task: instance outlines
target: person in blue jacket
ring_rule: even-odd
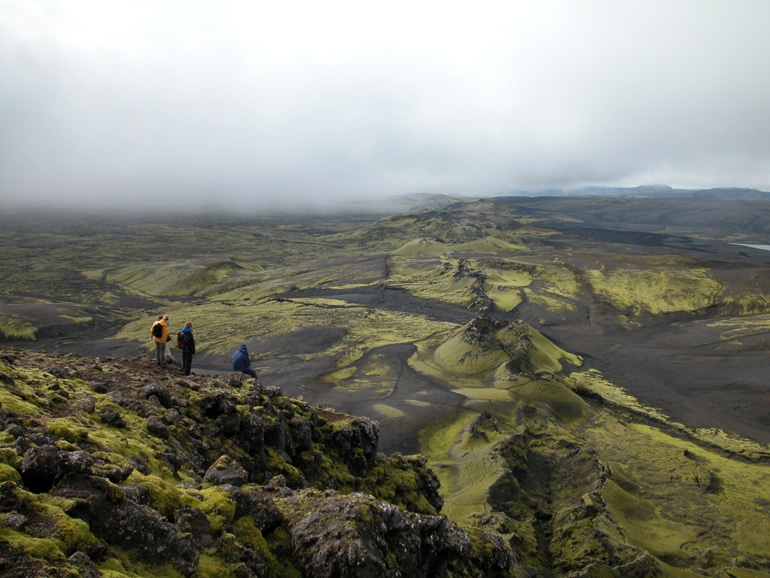
[[[191,369],[192,359],[195,352],[195,342],[192,329],[193,325],[191,321],[187,321],[180,331],[180,338],[177,345],[183,345],[182,351],[183,369],[184,375],[191,375]]]
[[[232,363],[233,371],[239,371],[256,379],[258,373],[250,367],[251,363],[246,344],[242,344],[239,349],[233,356]]]

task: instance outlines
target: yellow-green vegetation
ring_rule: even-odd
[[[719,331],[721,339],[725,341],[739,340],[750,336],[761,335],[770,330],[770,314],[756,315],[750,317],[732,318],[722,319],[705,323],[708,327],[713,328]]]
[[[768,550],[770,494],[770,449],[715,432],[693,431],[669,422],[659,411],[642,406],[638,401],[595,371],[572,373],[569,378],[547,377],[510,383],[507,400],[493,393],[502,389],[463,389],[467,411],[458,413],[453,421],[425,428],[420,435],[421,448],[441,480],[445,501],[444,514],[472,528],[492,508],[518,516],[498,520],[524,548],[534,565],[542,563],[537,526],[522,522],[523,512],[541,510],[554,516],[554,535],[581,537],[593,515],[609,541],[651,553],[657,571],[666,576],[695,576],[683,567],[731,568],[735,555],[761,562]],[[586,535],[571,546],[569,541],[551,544],[551,553],[580,565],[593,539]],[[631,411],[640,421],[617,418],[613,413],[613,406]],[[748,566],[744,575],[763,575],[758,566]],[[605,402],[599,405],[589,403],[599,397]],[[644,424],[653,419],[659,427]]]
[[[4,555],[31,568],[42,562],[55,566],[58,572],[75,572],[71,554],[109,545],[110,556],[99,561],[99,570],[110,576],[186,576],[193,571],[206,576],[241,576],[246,548],[253,550],[251,561],[266,564],[273,576],[302,576],[291,554],[291,540],[286,534],[284,514],[273,507],[274,495],[259,485],[239,482],[240,489],[216,479],[216,474],[227,475],[231,468],[249,477],[242,465],[252,468],[251,477],[276,484],[281,496],[294,495],[295,488],[316,487],[322,497],[333,489],[342,493],[363,492],[415,513],[437,515],[439,503],[435,493],[425,491],[435,479],[422,456],[385,456],[376,452],[377,426],[372,422],[325,409],[322,413],[301,402],[268,392],[232,389],[218,378],[199,378],[192,382],[175,379],[139,360],[114,360],[103,365],[79,356],[54,357],[18,351],[3,354],[4,393],[11,398],[42,389],[30,405],[40,406],[39,412],[14,414],[12,427],[0,435],[0,541],[9,546]],[[189,546],[192,535],[177,534],[174,523],[207,543],[198,556]],[[148,386],[139,385],[139,375],[156,377]],[[24,461],[14,448],[32,446]],[[74,401],[66,411],[56,397]],[[28,492],[23,485],[33,484],[37,493]],[[21,443],[16,437],[31,432]],[[270,528],[264,534],[259,522]],[[28,459],[39,448],[36,459]]]
[[[88,429],[84,427],[77,425],[77,419],[67,418],[55,418],[48,421],[46,427],[51,434],[62,439],[72,443],[78,443],[86,440],[88,436]]]
[[[184,575],[170,565],[153,565],[141,563],[131,559],[130,555],[124,552],[116,551],[117,558],[110,558],[100,565],[99,569],[104,577],[119,578],[143,578],[149,576],[153,576],[153,578],[183,578]]]
[[[632,411],[648,416],[656,421],[664,422],[669,418],[658,409],[646,406],[640,403],[638,399],[631,395],[623,388],[609,381],[598,370],[593,369],[583,372],[572,372],[569,379],[573,380],[575,390],[580,393],[598,396],[607,402]]]
[[[560,372],[566,365],[579,366],[582,362],[580,357],[562,350],[526,323],[498,323],[483,319],[478,319],[450,333],[438,334],[418,344],[418,351],[410,360],[410,365],[419,371],[455,385],[474,387],[502,383],[503,387],[515,378],[516,373]]]
[[[425,238],[414,239],[409,241],[394,251],[393,254],[400,257],[412,257],[418,255],[432,255],[437,256],[448,252],[447,244],[439,242],[434,239]]]
[[[459,274],[459,263],[457,259],[447,258],[429,258],[392,256],[388,261],[389,271],[389,282],[392,286],[402,288],[419,297],[469,307],[476,298],[472,291],[472,287],[477,283],[477,277]]]
[[[118,269],[107,271],[104,276],[107,281],[114,283],[139,294],[159,296],[186,296],[193,295],[206,291],[210,292],[227,278],[231,284],[239,277],[247,278],[262,269],[249,264],[242,264],[230,258],[213,257],[206,259],[200,259],[181,262],[173,262],[136,265],[131,265]]]
[[[143,475],[135,471],[128,478],[129,482],[137,486],[143,487],[148,490],[152,506],[163,515],[170,519],[174,519],[174,513],[178,510],[184,507],[191,507],[199,505],[199,500],[187,493],[181,491],[178,485],[178,480],[163,479],[155,475]]]
[[[21,477],[18,471],[17,467],[4,463],[0,463],[0,483],[5,483],[3,482],[10,481],[16,483],[21,482]]]
[[[379,403],[381,404],[374,404],[371,408],[380,415],[391,419],[395,419],[403,417],[407,415],[405,412],[395,407],[385,404]]]
[[[198,491],[202,499],[198,507],[206,514],[213,531],[218,533],[223,531],[223,529],[233,521],[235,513],[235,505],[229,492],[218,486],[212,486]]]
[[[389,258],[390,283],[406,289],[416,296],[473,308],[484,297],[488,298],[499,311],[511,311],[520,305],[525,298],[550,310],[574,310],[576,306],[574,301],[579,294],[581,286],[575,274],[570,268],[556,260],[552,263],[534,264],[498,256],[500,251],[481,246],[478,251],[434,252],[400,251]],[[453,256],[462,254],[485,255],[490,257],[461,258]],[[426,243],[422,240],[418,247],[425,247]],[[431,242],[427,247],[436,247]]]
[[[656,315],[674,312],[694,312],[705,308],[716,303],[723,291],[723,285],[709,275],[709,270],[687,259],[659,258],[651,257],[643,260],[639,258],[627,262],[625,266],[611,269],[594,269],[586,271],[586,278],[592,285],[596,293],[600,295],[617,309],[624,312],[631,317],[637,317],[644,313]]]
[[[19,339],[32,341],[36,339],[38,328],[28,322],[13,318],[4,315],[0,315],[0,337],[8,340]]]
[[[744,292],[728,293],[724,295],[724,299],[725,303],[738,305],[742,313],[747,315],[766,314],[770,308],[770,295],[761,292],[762,290],[760,289],[757,291],[749,293]]]
[[[28,520],[34,520],[36,525],[42,528],[40,532],[17,531],[8,523],[0,524],[0,540],[28,556],[51,562],[60,562],[78,549],[84,550],[97,542],[96,537],[91,533],[87,524],[81,520],[72,518],[64,513],[61,507],[45,495],[38,496],[22,489],[12,482],[7,482],[3,490],[3,499],[15,505],[15,511],[10,514],[0,514],[0,518],[10,515],[19,515]]]
[[[488,492],[491,485],[504,474],[506,465],[491,451],[496,443],[511,433],[501,422],[491,416],[481,417],[475,412],[468,411],[459,415],[456,421],[428,428],[422,431],[420,437],[421,450],[430,458],[430,465],[439,477],[445,502],[442,512],[452,519],[460,521],[472,514],[488,511]]]
[[[750,463],[718,453],[698,444],[671,435],[659,429],[640,424],[629,427],[613,427],[612,432],[592,430],[591,436],[604,447],[602,452],[611,470],[622,472],[617,486],[607,485],[605,497],[609,507],[616,515],[628,518],[626,526],[639,532],[630,537],[635,544],[663,558],[678,553],[680,557],[696,559],[708,548],[713,565],[729,564],[734,551],[750,556],[767,554],[767,537],[770,533],[770,519],[767,514],[768,503],[762,496],[770,495],[770,466],[765,463]]]
[[[401,369],[385,362],[380,355],[375,353],[367,356],[360,360],[355,359],[351,360],[346,359],[341,363],[352,363],[352,365],[346,365],[337,371],[322,376],[321,380],[347,392],[354,393],[360,391],[366,391],[368,395],[374,398],[386,397],[392,393],[394,386],[398,380]]]

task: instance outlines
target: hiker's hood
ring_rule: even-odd
[[[189,327],[185,325],[181,330],[183,332],[187,333],[191,333],[192,331],[193,330]]]
[[[242,344],[239,349],[240,352],[244,353],[248,353],[247,346],[244,344]]]

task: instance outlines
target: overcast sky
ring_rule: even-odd
[[[0,205],[61,203],[76,198],[91,203],[133,206],[198,204],[242,206],[245,211],[281,201],[299,206],[331,199],[363,198],[392,193],[431,192],[467,195],[503,194],[514,190],[603,184],[629,186],[658,183],[687,187],[741,186],[770,190],[770,0],[731,0],[397,1],[92,0],[0,0]]]

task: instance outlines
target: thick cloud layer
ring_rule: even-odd
[[[415,2],[305,1],[268,2],[224,1],[0,0],[0,205],[64,203],[76,199],[88,204],[176,208],[186,203],[253,209],[278,203],[298,206],[393,193],[438,192],[472,195],[591,184],[634,185],[658,182],[687,187],[741,186],[770,189],[770,78],[765,67],[770,48],[770,3],[764,0],[590,1]]]

